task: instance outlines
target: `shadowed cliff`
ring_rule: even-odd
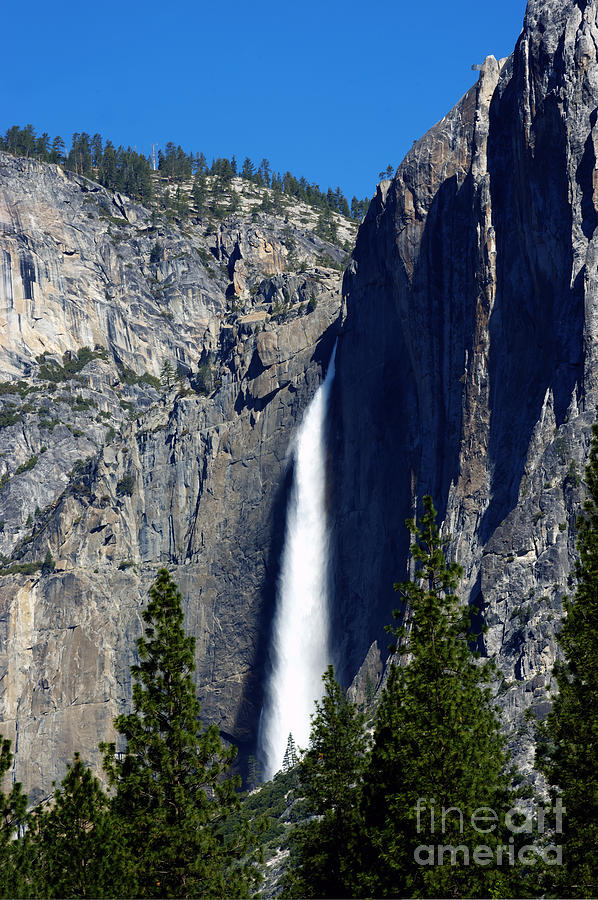
[[[498,62],[490,56],[482,66],[479,81],[447,116],[414,145],[391,182],[382,182],[361,228],[344,285],[345,306],[338,360],[334,427],[336,443],[336,622],[345,680],[350,680],[375,636],[385,648],[383,629],[397,603],[392,584],[406,575],[408,543],[404,522],[424,493],[431,493],[453,541],[451,551],[465,567],[464,597],[481,605],[489,631],[480,644],[484,653],[496,654],[504,678],[501,699],[509,718],[516,719],[529,704],[543,715],[555,648],[553,629],[574,557],[575,518],[583,495],[582,474],[596,402],[596,248],[595,109],[598,103],[597,4],[531,0],[523,31],[511,58]]]

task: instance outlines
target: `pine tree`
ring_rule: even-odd
[[[357,843],[360,839],[359,798],[368,742],[365,726],[365,716],[346,698],[334,675],[334,668],[330,665],[323,677],[325,692],[321,701],[316,703],[316,713],[312,718],[310,744],[299,765],[302,790],[315,817],[295,830],[291,838],[291,854],[284,887],[284,896],[311,898],[338,898],[352,896],[353,872]]]
[[[103,157],[103,142],[102,137],[99,133],[95,133],[91,140],[92,162],[93,166],[97,169],[100,168]]]
[[[238,212],[241,207],[241,201],[239,193],[235,189],[231,187],[229,191],[229,213],[233,213]]]
[[[192,198],[198,215],[202,215],[207,194],[206,187],[206,177],[202,169],[199,168],[194,178],[192,190]]]
[[[0,897],[11,897],[22,896],[24,892],[24,883],[27,879],[29,858],[24,842],[15,840],[19,834],[29,823],[29,817],[27,813],[27,795],[23,794],[20,783],[14,782],[8,794],[4,794],[1,789],[2,782],[11,768],[13,760],[10,740],[0,737]]]
[[[117,824],[109,812],[108,798],[98,780],[76,753],[74,760],[48,807],[36,811],[32,828],[33,855],[35,859],[32,884],[35,896],[53,898],[67,897],[71,898],[129,896],[136,896],[137,892],[134,877],[135,867],[127,856]]]
[[[43,561],[41,570],[43,575],[48,575],[55,571],[55,560],[50,550],[48,549],[45,556]]]
[[[296,745],[292,733],[289,733],[287,743],[287,745],[283,759],[283,763],[282,768],[285,773],[296,766],[298,762],[298,757]]]
[[[560,799],[565,811],[563,833],[555,835],[562,847],[563,864],[550,872],[557,881],[558,897],[598,897],[598,768],[597,764],[598,740],[598,425],[595,424],[585,479],[588,491],[583,514],[578,521],[577,547],[579,558],[576,567],[577,585],[574,597],[565,599],[564,608],[566,613],[558,639],[565,659],[554,667],[559,692],[540,736],[538,763],[553,788],[553,800]]]
[[[252,180],[255,174],[255,165],[249,157],[246,157],[244,160],[241,172],[241,177],[246,178],[244,179]]]
[[[160,374],[161,381],[163,388],[169,390],[172,386],[174,384],[175,374],[173,366],[170,360],[166,360],[162,366]]]
[[[235,789],[239,779],[224,777],[236,753],[236,748],[224,749],[215,725],[202,730],[199,718],[200,706],[193,681],[195,638],[184,633],[181,595],[166,569],[161,569],[150,591],[150,601],[143,613],[146,634],[137,641],[139,664],[133,667],[133,712],[116,718],[115,727],[126,740],[127,748],[123,758],[117,758],[114,745],[100,745],[105,754],[104,764],[115,793],[112,809],[124,828],[126,842],[137,862],[139,893],[149,897],[247,897],[256,876],[249,851],[251,835],[244,823],[226,841],[221,832],[222,825],[238,804]]]
[[[262,774],[261,765],[254,755],[250,755],[248,761],[247,785],[249,790],[254,790],[260,782]]]
[[[64,159],[65,149],[65,144],[63,140],[60,136],[57,136],[53,139],[50,154],[50,162],[57,163],[62,163]]]
[[[102,159],[99,170],[98,179],[104,186],[112,190],[117,189],[118,177],[118,160],[116,150],[112,142],[108,140],[105,146]]]
[[[183,191],[182,192],[180,185],[177,188],[174,201],[174,207],[178,217],[183,219],[188,217],[189,213],[189,203],[187,194]]]
[[[205,173],[207,166],[207,161],[204,153],[197,153],[195,159],[194,167],[196,173]]]
[[[409,614],[403,627],[389,628],[398,642],[394,647],[401,663],[393,664],[376,715],[373,749],[364,780],[363,809],[365,833],[361,871],[355,891],[378,897],[513,896],[522,896],[521,888],[509,885],[521,869],[497,854],[499,846],[509,847],[509,838],[521,838],[505,828],[505,815],[516,803],[505,768],[507,760],[490,686],[492,667],[478,663],[469,648],[469,611],[454,594],[462,571],[460,565],[446,562],[432,499],[426,495],[421,523],[406,522],[413,536],[411,552],[415,565],[414,580],[394,586],[403,596]],[[490,848],[490,864],[477,865],[459,848],[455,864],[439,864],[434,855],[439,845],[463,848],[471,855],[479,845]],[[493,810],[498,820],[492,830],[482,834],[472,822],[471,816],[482,806]]]
[[[263,181],[264,185],[267,187],[270,187],[271,167],[270,163],[268,159],[264,158],[261,162],[259,168]]]

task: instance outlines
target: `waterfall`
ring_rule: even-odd
[[[315,712],[314,701],[322,696],[322,676],[329,662],[328,571],[328,534],[326,508],[326,448],[325,433],[329,396],[335,372],[335,344],[325,379],[316,392],[305,413],[293,445],[294,478],[287,514],[283,552],[277,590],[271,649],[273,663],[260,723],[259,746],[264,778],[271,779],[281,768],[288,737],[291,732],[298,746],[304,749],[308,744],[311,714]]]

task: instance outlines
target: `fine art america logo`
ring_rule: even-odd
[[[500,833],[510,832],[511,836],[506,843],[496,843],[491,847],[481,842],[473,846],[440,843],[420,844],[414,851],[414,860],[421,866],[445,865],[514,866],[517,862],[524,865],[532,865],[539,861],[549,865],[562,865],[562,844],[534,841],[533,835],[541,836],[547,833],[554,837],[563,833],[562,820],[566,810],[559,799],[550,810],[532,804],[527,810],[510,808],[502,816],[490,807],[479,807],[470,814],[455,806],[437,809],[433,799],[419,798],[415,809],[418,834],[435,835],[445,835],[447,831],[464,834],[464,827],[472,838],[471,832],[481,835],[493,833],[500,826]],[[525,835],[529,835],[528,843],[524,843]]]

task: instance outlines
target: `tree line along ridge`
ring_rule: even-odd
[[[13,124],[0,139],[0,149],[10,154],[58,164],[75,173],[97,181],[106,188],[123,193],[145,204],[150,203],[155,197],[154,160],[129,147],[115,146],[109,139],[105,140],[101,134],[73,133],[70,149],[60,135],[52,138],[47,132],[38,135],[32,124],[22,127]],[[297,177],[287,171],[283,174],[273,171],[269,161],[265,158],[257,165],[248,156],[238,165],[235,156],[216,158],[209,165],[204,153],[188,153],[179,145],[169,141],[163,150],[159,148],[155,161],[157,174],[177,185],[193,177],[195,193],[200,196],[205,176],[217,176],[225,186],[236,176],[262,187],[269,188],[275,196],[292,197],[319,210],[342,215],[358,222],[366,212],[369,200],[353,197],[350,204],[339,187],[323,191],[317,184],[308,182],[305,177]]]

